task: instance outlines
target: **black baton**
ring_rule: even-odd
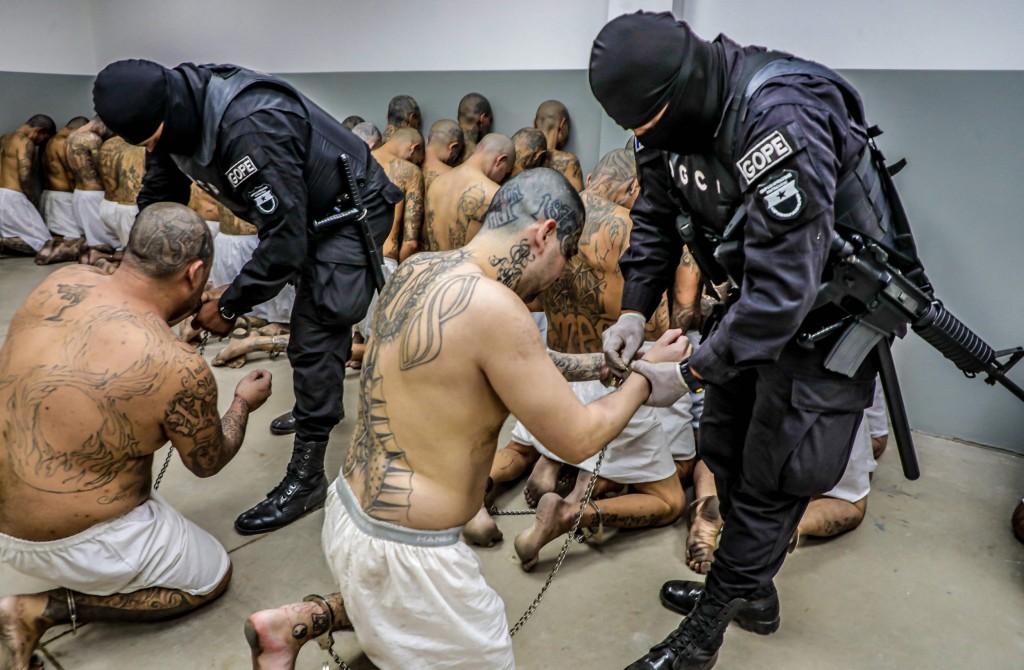
[[[905,477],[911,481],[920,478],[920,471],[909,423],[892,355],[888,338],[883,338],[875,345],[875,351],[879,365],[879,375],[890,417],[893,434]]]
[[[344,181],[343,186],[350,198],[345,198],[345,192],[339,200],[340,203],[350,199],[352,206],[346,209],[335,208],[334,213],[313,223],[314,230],[319,233],[324,233],[343,223],[354,222],[366,253],[378,295],[383,290],[385,282],[381,254],[375,243],[367,221],[367,210],[363,202],[358,186],[351,169],[349,155],[341,154],[338,158],[339,170]]]

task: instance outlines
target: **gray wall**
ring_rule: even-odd
[[[891,161],[905,155],[910,165],[895,178],[909,214],[926,269],[946,307],[998,350],[1024,344],[1024,274],[1020,259],[1024,246],[1024,189],[1020,188],[1024,170],[1024,72],[904,71],[855,70],[843,72],[862,93],[869,118],[885,131],[878,143]],[[1024,406],[1004,389],[966,378],[953,365],[913,333],[894,349],[905,392],[909,414],[914,428],[1024,453]],[[1009,375],[1017,383],[1024,386],[1024,368]]]
[[[59,129],[71,118],[80,115],[89,117],[93,116],[91,96],[92,76],[0,72],[0,135],[18,127],[34,114],[43,113],[52,117]]]
[[[927,268],[942,300],[954,313],[996,348],[1024,344],[1024,297],[1019,257],[1024,245],[1024,190],[1018,185],[1024,172],[1024,72],[847,70],[843,72],[862,92],[870,118],[887,132],[878,141],[891,160],[905,155],[911,163],[897,178]],[[626,135],[605,117],[590,94],[585,70],[520,72],[421,72],[290,74],[285,77],[339,118],[356,113],[383,126],[388,99],[399,92],[413,95],[421,104],[425,126],[440,118],[453,118],[461,95],[474,89],[488,96],[495,110],[495,130],[509,134],[532,121],[537,104],[548,97],[564,100],[574,119],[569,149],[579,154],[585,172],[593,168],[599,152],[620,146]],[[967,378],[913,333],[895,347],[912,425],[917,429],[1024,453],[1024,406],[1005,391]],[[0,73],[0,88],[4,93],[0,113],[0,130],[10,130],[36,112],[49,113],[60,125],[75,114],[90,115],[91,76]],[[1024,386],[1024,367],[1010,376]]]

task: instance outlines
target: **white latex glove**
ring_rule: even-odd
[[[628,312],[622,314],[616,323],[610,327],[603,333],[602,340],[603,350],[607,364],[613,374],[621,378],[625,376],[628,365],[644,342],[646,319],[640,314],[633,312]]]
[[[651,363],[643,360],[638,360],[631,364],[632,371],[642,375],[648,380],[651,386],[651,391],[645,405],[653,407],[669,407],[679,400],[684,394],[689,392],[681,373],[678,362]]]

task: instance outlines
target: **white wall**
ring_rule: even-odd
[[[92,0],[97,34],[97,60],[101,65],[125,57],[143,57],[167,64],[182,62],[231,62],[276,73],[331,72],[527,70],[585,69],[591,42],[607,19],[607,0],[289,0],[177,0],[170,2],[127,0]]]
[[[233,62],[273,72],[446,71],[586,69],[592,39],[607,19],[640,8],[658,11],[675,8],[703,37],[712,38],[721,31],[740,42],[775,46],[841,69],[1024,70],[1024,42],[1018,35],[1024,24],[1024,3],[1020,0],[857,0],[540,0],[79,0],[0,0],[0,25],[6,27],[0,45],[0,71],[91,75],[108,62],[124,57],[146,57],[169,64],[181,62]]]
[[[683,16],[698,34],[709,40],[722,32],[738,42],[773,47],[821,62],[835,69],[1024,70],[1024,44],[1019,33],[1024,26],[1024,2],[1015,0],[755,0],[683,0]]]
[[[3,29],[0,39],[0,71],[14,72],[66,74],[95,74],[96,68],[93,25],[90,2],[68,2],[64,0],[0,0],[0,25]]]

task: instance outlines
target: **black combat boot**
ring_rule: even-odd
[[[291,434],[296,432],[296,422],[291,411],[274,418],[270,424],[270,432],[275,435],[282,435]]]
[[[653,647],[647,655],[628,666],[625,670],[710,670],[715,665],[728,623],[748,601],[741,598],[726,600],[720,598],[713,592],[705,591],[699,596],[693,611],[663,642]]]
[[[766,586],[752,594],[747,603],[737,614],[734,620],[737,625],[746,630],[763,635],[771,634],[777,631],[780,625],[780,607],[778,595],[772,581]],[[704,583],[695,581],[670,580],[664,583],[660,592],[660,600],[665,607],[680,614],[687,615],[691,612],[699,596],[704,591]]]
[[[296,437],[290,462],[283,480],[268,494],[266,499],[240,515],[234,523],[237,532],[244,535],[263,533],[286,526],[323,503],[327,493],[327,482],[324,472],[324,458],[327,442],[303,442]]]

